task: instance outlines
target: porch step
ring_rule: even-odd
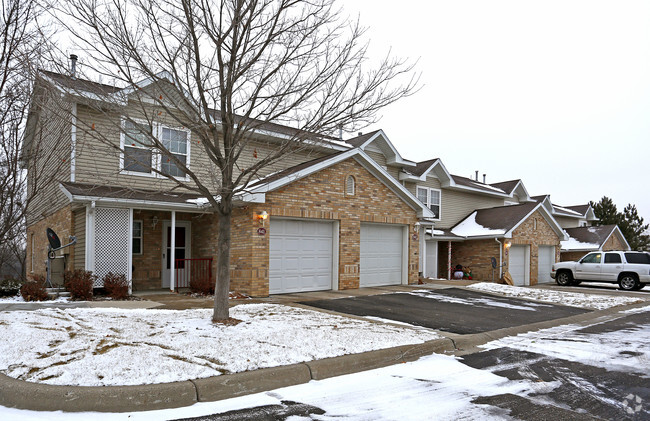
[[[70,292],[67,291],[63,288],[46,288],[46,291],[49,297],[49,298],[54,299],[60,297],[70,297]]]

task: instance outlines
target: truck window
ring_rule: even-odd
[[[607,264],[611,264],[622,263],[622,260],[620,255],[616,253],[605,253],[605,258],[604,263]]]
[[[645,253],[624,253],[626,259],[628,263],[641,264],[650,264],[650,255]]]
[[[601,253],[593,253],[586,255],[581,261],[581,263],[600,263],[601,261]]]

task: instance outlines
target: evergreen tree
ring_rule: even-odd
[[[646,233],[650,224],[644,224],[644,219],[640,216],[639,216],[635,205],[629,204],[624,208],[622,216],[622,221],[619,227],[627,240],[632,250],[647,250],[650,246],[650,236]]]
[[[618,211],[616,206],[613,202],[611,198],[605,196],[597,203],[590,201],[590,205],[591,205],[594,211],[595,217],[599,219],[595,224],[599,226],[604,225],[619,225],[622,221],[622,215]]]

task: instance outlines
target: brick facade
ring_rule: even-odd
[[[471,268],[473,279],[492,282],[492,275],[491,258],[494,257],[499,263],[500,247],[502,247],[501,254],[504,265],[503,272],[508,271],[509,257],[506,242],[515,245],[528,245],[530,252],[530,270],[529,277],[531,286],[537,284],[538,272],[538,247],[544,245],[555,247],[555,261],[559,261],[560,238],[539,211],[535,211],[514,230],[510,239],[500,238],[501,246],[494,239],[476,240],[467,240],[463,242],[452,242],[452,270],[458,264]],[[439,242],[439,274],[447,275],[447,242]],[[496,281],[499,272],[497,268],[493,273]]]
[[[339,267],[338,271],[339,289],[359,288],[360,244],[361,222],[369,222],[408,225],[410,233],[417,221],[417,214],[388,188],[353,159],[350,159],[296,181],[266,195],[266,203],[253,205],[237,210],[233,216],[233,243],[231,259],[232,289],[244,292],[254,296],[267,296],[269,289],[269,239],[273,226],[273,217],[327,220],[339,220]],[[417,283],[419,241],[409,237],[408,283]],[[254,220],[254,214],[266,211],[270,216],[265,225],[267,235],[258,235],[259,222]],[[356,191],[354,196],[346,196],[345,191],[345,180],[348,175],[354,176],[356,181]]]
[[[59,237],[63,246],[69,242],[69,236],[74,235],[74,224],[72,208],[68,205],[48,216],[27,227],[26,232],[27,237],[26,252],[26,272],[27,276],[34,275],[46,276],[48,240],[46,233],[46,229],[51,228]],[[75,247],[71,246],[57,252],[57,256],[64,256],[65,260],[65,269],[74,269],[74,253]]]

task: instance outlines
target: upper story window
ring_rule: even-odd
[[[355,195],[355,187],[356,189],[355,183],[355,179],[352,175],[348,175],[346,178],[346,194],[347,196],[351,196]]]
[[[587,221],[579,221],[579,227],[587,227],[588,225]]]
[[[441,211],[441,191],[438,189],[417,186],[417,198],[431,210],[435,215],[435,219],[440,219]]]
[[[161,140],[165,148],[177,159],[185,166],[187,162],[187,144],[188,133],[185,131],[163,127],[161,131]],[[168,157],[162,156],[161,171],[164,174],[183,178],[186,176],[185,172],[181,170],[173,160]]]
[[[123,145],[124,151],[123,166],[123,170],[130,172],[138,173],[151,174],[154,165],[153,158],[153,152],[151,146],[151,142],[147,140],[147,136],[152,132],[151,126],[146,124],[142,125],[129,121],[124,121],[124,140]]]
[[[184,129],[167,127],[157,123],[152,125],[128,120],[123,121],[123,132],[121,136],[121,145],[124,151],[121,156],[121,171],[130,174],[156,176],[158,170],[161,177],[167,175],[180,178],[187,178],[186,174],[167,152],[185,166],[189,166],[190,138],[190,130]],[[165,153],[153,147],[156,140],[166,149]]]

